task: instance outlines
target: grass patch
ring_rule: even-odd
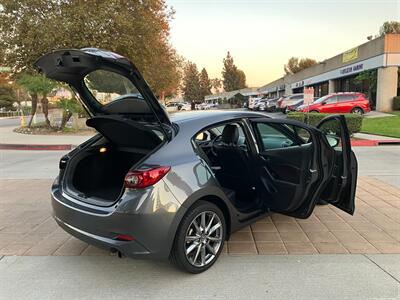
[[[392,117],[368,118],[364,118],[362,125],[361,132],[392,137],[400,138],[400,111],[391,112],[391,114],[396,115]]]

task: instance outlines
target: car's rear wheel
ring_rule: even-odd
[[[352,109],[351,112],[351,113],[360,115],[364,114],[364,112],[362,108],[356,107]]]
[[[192,273],[200,273],[211,267],[215,262],[219,256],[223,248],[226,234],[226,228],[224,216],[220,209],[212,203],[204,201],[198,201],[186,214],[183,218],[176,234],[173,248],[169,259],[178,267],[183,270]]]

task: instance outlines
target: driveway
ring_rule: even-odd
[[[359,179],[358,183],[355,216],[350,216],[332,206],[318,206],[310,218],[304,220],[278,215],[267,217],[233,235],[225,248],[225,252],[233,255],[242,254],[293,254],[384,253],[400,253],[400,187],[396,185],[400,177],[399,161],[395,159],[400,150],[400,146],[382,146],[354,148],[359,161]],[[90,246],[73,238],[60,229],[51,217],[51,209],[49,201],[49,188],[53,179],[57,175],[59,158],[66,152],[54,151],[0,151],[0,255],[108,255],[108,253]]]

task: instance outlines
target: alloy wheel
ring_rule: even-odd
[[[186,257],[190,264],[196,267],[202,267],[207,265],[213,261],[219,252],[222,243],[223,231],[223,226],[221,220],[215,212],[211,211],[205,211],[198,214],[191,222],[187,230],[185,238],[185,249],[184,249]]]

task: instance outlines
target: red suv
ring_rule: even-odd
[[[364,94],[360,93],[348,92],[350,93],[336,93],[327,95],[320,98],[314,102],[310,104],[308,108],[310,112],[329,113],[349,113],[362,114],[370,112],[369,100],[366,99]],[[303,105],[299,107],[298,106],[297,111],[306,112],[307,110],[307,106]]]

